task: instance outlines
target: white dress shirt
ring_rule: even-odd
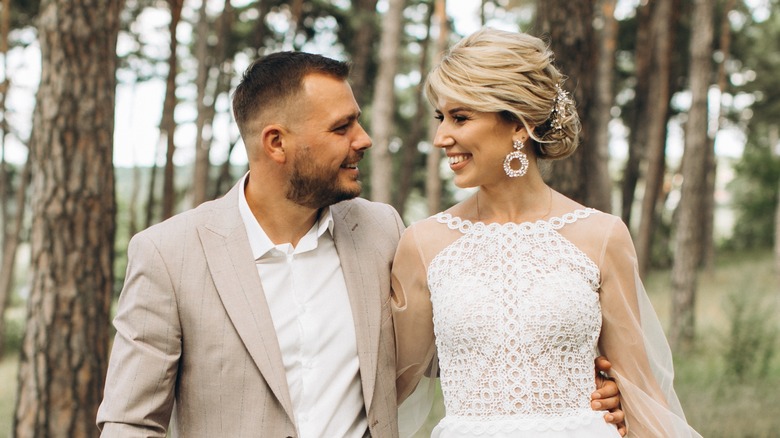
[[[277,335],[294,410],[295,422],[301,438],[336,437],[360,438],[364,435],[367,425],[359,369],[355,328],[347,290],[337,251],[332,237],[333,223],[330,208],[323,209],[318,220],[294,248],[289,242],[275,245],[263,230],[250,210],[243,190],[239,190],[239,207]],[[244,178],[242,186],[247,182],[248,174]]]

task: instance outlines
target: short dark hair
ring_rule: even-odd
[[[264,107],[278,105],[301,90],[304,77],[310,74],[317,73],[340,79],[347,80],[349,75],[350,67],[348,63],[311,53],[286,51],[270,54],[254,61],[245,71],[239,84],[234,92],[232,105],[235,119],[239,129],[242,133],[245,122],[258,114]]]

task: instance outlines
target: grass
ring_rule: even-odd
[[[722,255],[714,271],[702,273],[697,294],[696,311],[697,338],[695,351],[685,357],[675,356],[676,388],[689,422],[703,436],[709,438],[780,438],[780,416],[777,408],[780,404],[780,328],[780,292],[779,278],[773,271],[773,257],[770,251]],[[10,436],[16,391],[18,363],[18,354],[7,354],[0,362],[0,436]],[[650,273],[644,284],[663,324],[668,327],[671,302],[670,273],[665,270]],[[429,437],[432,429],[445,412],[438,392],[428,421],[415,437]],[[736,344],[741,345],[757,340],[764,350],[754,351],[760,347],[734,350],[734,324],[746,328]],[[18,308],[12,308],[6,316],[19,326],[24,313]],[[740,318],[735,317],[735,303],[748,303]],[[743,363],[743,375],[734,374],[733,365],[738,362]]]

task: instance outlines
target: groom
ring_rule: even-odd
[[[266,56],[249,66],[234,94],[232,110],[247,150],[250,171],[224,197],[207,203],[139,233],[129,242],[127,275],[114,322],[117,331],[109,364],[104,397],[96,419],[104,437],[165,436],[170,422],[173,437],[397,437],[395,377],[395,349],[390,302],[390,267],[403,224],[393,207],[361,199],[358,164],[372,141],[359,123],[360,110],[347,82],[349,65],[317,55],[286,52]],[[602,410],[617,407],[616,386],[610,382],[602,391]],[[623,418],[617,410],[615,423]]]

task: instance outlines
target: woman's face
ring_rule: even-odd
[[[434,146],[443,148],[449,161],[449,166],[455,174],[454,183],[459,187],[463,188],[487,185],[504,181],[508,178],[503,169],[503,163],[506,155],[513,151],[512,142],[514,138],[526,139],[521,135],[525,129],[518,129],[518,124],[507,121],[497,113],[486,113],[473,110],[459,103],[440,98],[436,110],[436,117],[440,122],[434,140]]]

